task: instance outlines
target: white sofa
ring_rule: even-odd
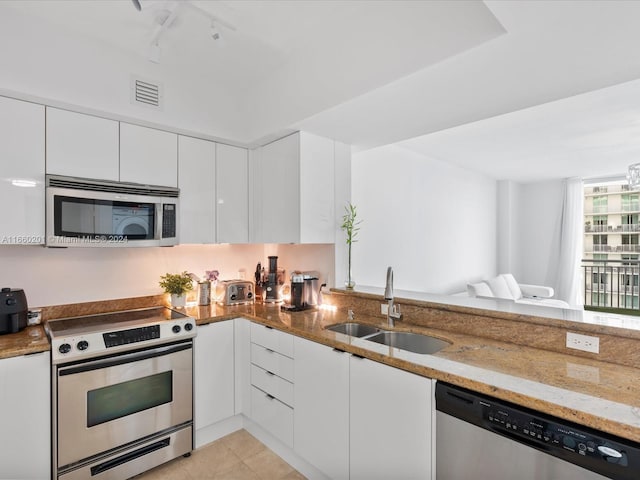
[[[495,298],[511,300],[517,303],[566,308],[570,307],[568,303],[564,301],[552,298],[555,290],[551,287],[535,285],[519,284],[515,279],[512,274],[501,274],[497,276],[481,282],[467,284],[467,293],[470,297],[487,298]]]

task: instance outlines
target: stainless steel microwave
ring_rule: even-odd
[[[55,175],[46,175],[46,245],[53,247],[138,247],[171,246],[178,244],[178,225],[179,189],[177,188],[59,176]]]

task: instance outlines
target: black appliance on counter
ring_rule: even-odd
[[[22,289],[13,289],[7,287],[0,289],[0,334],[5,334],[16,333],[26,327],[28,323],[28,308],[26,296]]]
[[[317,308],[320,303],[320,288],[326,284],[319,285],[319,275],[317,271],[306,272],[294,271],[291,276],[290,291],[290,304],[286,304],[282,306],[282,310],[293,311],[299,311]]]
[[[282,289],[284,272],[282,269],[278,269],[277,264],[278,256],[269,256],[269,271],[266,278],[264,288],[266,292],[264,300],[265,303],[282,303]]]

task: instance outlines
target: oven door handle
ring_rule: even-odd
[[[58,370],[58,376],[63,376],[81,373],[134,362],[175,353],[185,350],[194,348],[192,341],[167,346],[157,347],[151,349],[131,353],[119,354],[117,356],[88,362],[77,365],[66,367],[60,367]]]

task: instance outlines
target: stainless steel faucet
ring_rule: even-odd
[[[388,301],[387,318],[388,326],[393,327],[395,320],[400,320],[402,316],[399,305],[394,305],[393,280],[393,272],[392,267],[389,266],[387,270],[385,291],[384,294],[384,299]]]

